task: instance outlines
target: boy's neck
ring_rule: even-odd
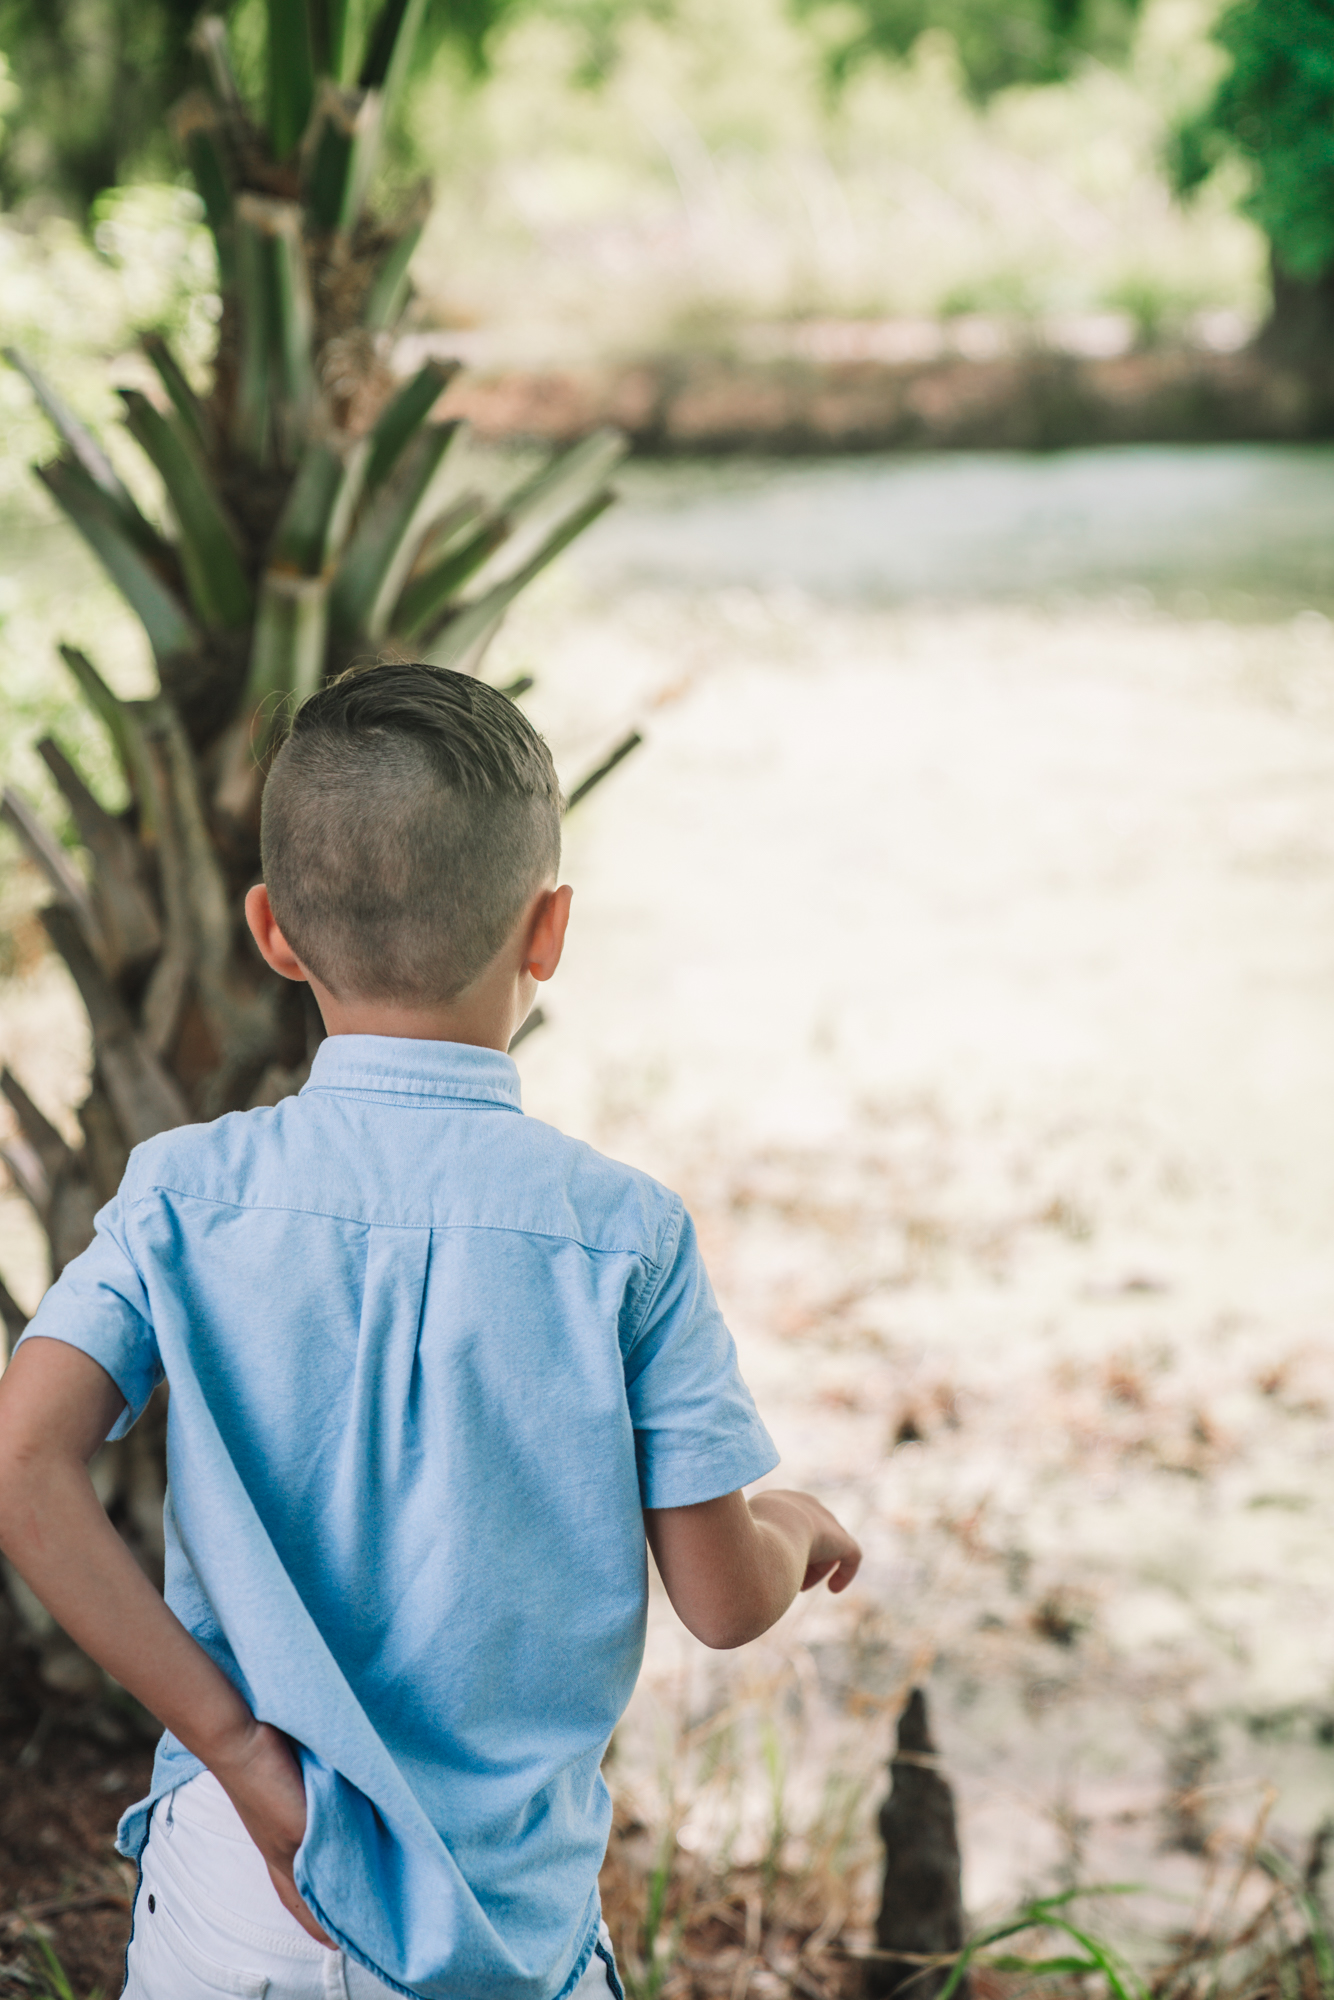
[[[263,960],[282,977],[310,984],[329,1036],[356,1034],[453,1042],[507,1052],[513,1037],[532,1009],[539,983],[553,977],[562,955],[572,891],[549,879],[534,894],[496,954],[464,990],[447,1002],[415,1003],[332,993],[299,959],[280,930],[264,884],[253,885],[245,900],[246,919]]]
[[[339,1000],[312,977],[310,982],[329,1036],[356,1034],[448,1042],[506,1051],[532,1005],[538,983],[525,974],[498,982],[481,979],[453,1004],[415,1006],[351,997]]]

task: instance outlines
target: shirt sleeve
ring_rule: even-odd
[[[633,1426],[642,1506],[656,1508],[690,1505],[728,1494],[770,1472],[780,1460],[739,1372],[735,1346],[713,1295],[691,1219],[678,1202],[673,1225],[664,1232],[666,1254],[643,1315],[625,1357],[627,1390]]]
[[[68,1265],[47,1292],[18,1344],[34,1337],[52,1338],[77,1348],[99,1363],[114,1380],[128,1405],[108,1435],[111,1439],[122,1437],[138,1419],[164,1373],[151,1320],[148,1299],[126,1239],[124,1198],[119,1194],[96,1215],[94,1241]]]

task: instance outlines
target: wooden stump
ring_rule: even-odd
[[[952,1790],[940,1770],[938,1754],[931,1739],[925,1694],[914,1688],[899,1718],[896,1751],[890,1762],[891,1790],[878,1816],[886,1857],[884,1888],[875,1931],[879,1951],[906,1955],[872,1960],[867,1981],[868,1994],[877,2000],[904,1993],[904,2000],[934,2000],[948,1977],[946,1969],[923,1970],[920,1957],[959,1952],[964,1942],[960,1852]],[[967,1976],[954,1989],[960,2000],[970,2000]]]

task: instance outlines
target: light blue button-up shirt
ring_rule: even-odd
[[[300,1745],[309,1817],[295,1872],[299,1890],[330,1936],[392,1987],[433,2000],[553,2000],[573,1989],[593,1949],[610,1805],[599,1764],[642,1662],[647,1563],[641,1508],[685,1506],[730,1492],[771,1470],[778,1458],[750,1400],[680,1200],[653,1181],[522,1114],[516,1066],[502,1053],[456,1044],[349,1035],[325,1041],[299,1098],[162,1135],[137,1149],[89,1248],[46,1295],[29,1331],[76,1345],[110,1372],[129,1405],[115,1435],[129,1427],[164,1374],[169,1384],[166,1600],[262,1717]],[[122,1852],[141,1851],[153,1802],[201,1767],[169,1733],[160,1744],[151,1794],[121,1821]]]

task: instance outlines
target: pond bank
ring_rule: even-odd
[[[1252,348],[1226,354],[1185,347],[1101,356],[1037,349],[985,359],[946,355],[926,360],[763,358],[684,354],[543,368],[516,366],[470,368],[446,394],[441,412],[468,417],[482,439],[566,442],[606,423],[621,428],[639,454],[766,452],[797,455],[894,449],[1000,449],[1026,451],[1112,444],[1311,441],[1334,434],[1334,381],[1274,364]],[[449,334],[414,340],[414,350],[451,352]]]

